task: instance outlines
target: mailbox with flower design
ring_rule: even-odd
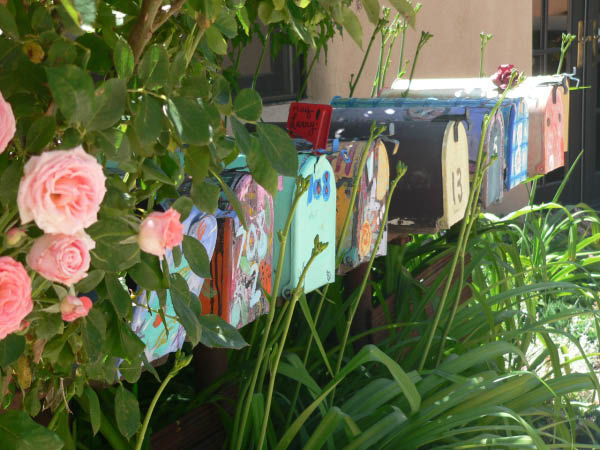
[[[211,263],[211,278],[200,295],[203,314],[217,314],[233,326],[240,328],[253,321],[259,316],[268,312],[269,304],[262,290],[270,294],[272,289],[271,282],[273,256],[273,232],[274,214],[272,196],[252,179],[251,174],[241,171],[228,171],[223,174],[224,179],[241,203],[246,224],[245,229],[226,198],[221,198],[216,215],[218,227],[218,234],[215,251]]]
[[[330,157],[334,172],[337,191],[336,226],[336,242],[340,237],[344,222],[349,210],[352,189],[360,174],[359,170],[362,157],[367,152],[365,165],[360,182],[355,205],[350,217],[349,227],[341,248],[343,255],[338,272],[342,274],[367,261],[375,250],[378,255],[385,255],[387,251],[387,239],[383,238],[377,250],[375,246],[378,233],[382,226],[387,227],[383,222],[386,202],[389,189],[389,165],[387,151],[383,143],[378,139],[368,149],[366,141],[349,141],[335,142],[334,146],[343,150]]]
[[[305,292],[310,292],[326,284],[334,281],[335,275],[336,217],[336,193],[333,169],[326,156],[318,156],[307,153],[299,153],[299,176],[310,178],[309,190],[303,194],[297,206],[286,245],[284,261],[278,295],[289,297],[298,284],[302,272],[312,253],[314,239],[317,234],[321,242],[327,243],[326,249],[316,257],[307,273],[303,287]],[[279,191],[276,196],[274,204],[276,233],[284,228],[295,193],[295,179],[291,177],[282,177]],[[273,244],[274,248],[273,268],[277,269],[280,246],[279,240],[275,239]]]
[[[483,120],[485,115],[490,113],[491,108],[483,101],[466,105],[462,102],[453,100],[421,99],[410,99],[390,97],[391,98],[361,99],[348,99],[334,98],[331,104],[335,107],[359,109],[365,120],[370,120],[376,115],[381,122],[390,121],[431,121],[446,117],[456,117],[465,116],[467,128],[470,168],[470,173],[474,172],[478,154]],[[501,200],[503,196],[504,170],[504,121],[501,113],[497,113],[491,119],[484,141],[483,150],[486,156],[485,164],[489,164],[489,168],[484,174],[480,199],[484,207],[488,206]]]
[[[168,289],[166,293],[166,304],[164,312],[164,324],[158,310],[160,306],[160,301],[157,292],[144,290],[137,300],[139,304],[134,310],[132,324],[132,329],[145,344],[145,351],[148,361],[153,361],[178,350],[182,347],[186,334],[182,325],[174,318],[176,316]],[[199,240],[205,248],[209,257],[212,257],[217,237],[217,223],[214,217],[201,212],[194,207],[189,215],[183,222],[183,230],[185,234]],[[193,273],[183,253],[180,262],[176,264],[171,250],[167,250],[165,256],[170,273],[179,273],[187,282],[190,290],[194,295],[199,295],[206,280]]]
[[[398,185],[391,202],[388,223],[390,231],[408,233],[429,233],[448,228],[463,218],[467,204],[469,193],[469,169],[468,138],[463,122],[466,118],[463,109],[460,115],[448,114],[448,111],[430,111],[435,115],[427,120],[406,120],[406,110],[385,106],[365,108],[358,107],[342,108],[334,108],[330,131],[330,135],[342,141],[366,141],[369,137],[372,121],[385,128],[380,138],[387,150],[390,169],[390,178],[395,178],[397,162],[401,161],[408,167],[408,171]],[[413,111],[418,116],[427,116],[428,112],[422,109]]]

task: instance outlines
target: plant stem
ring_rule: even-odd
[[[385,229],[385,225],[388,217],[389,209],[393,196],[393,194],[401,178],[406,174],[407,168],[400,160],[397,166],[397,172],[396,176],[390,185],[382,224],[379,230],[375,246],[368,263],[366,273],[359,287],[358,293],[355,297],[353,302],[350,307],[351,309],[347,320],[346,325],[340,346],[340,350],[334,374],[337,376],[340,370],[346,348],[351,326],[363,293],[369,279],[368,275],[372,268],[374,261],[377,256],[377,250],[382,240]],[[331,403],[332,405],[335,394],[335,388],[331,395]]]
[[[349,86],[350,90],[349,94],[349,98],[352,98],[358,82],[360,78],[373,43],[380,28],[379,24],[375,28],[372,34],[368,45],[363,58],[359,71],[355,79],[349,82]]]
[[[304,268],[301,274],[298,284],[290,301],[285,320],[283,332],[271,370],[264,413],[264,417],[259,440],[258,449],[262,449],[264,444],[269,418],[275,381],[279,364],[287,338],[295,306],[303,291],[303,284],[309,268],[317,256],[326,248],[327,244],[322,244],[317,241],[319,235],[317,235],[311,256]]]
[[[565,56],[571,44],[576,37],[575,35],[568,33],[567,34],[563,33],[562,35],[561,48],[561,52],[559,61],[556,74],[560,74],[562,70],[563,65]]]
[[[175,364],[164,379],[156,392],[146,413],[142,427],[138,434],[136,444],[133,450],[140,450],[142,446],[145,437],[149,422],[157,402],[165,388],[171,380],[173,378],[184,368],[190,363],[193,355],[183,356],[178,352],[176,358]]]
[[[381,42],[379,58],[377,70],[375,78],[373,84],[371,92],[371,99],[375,95],[380,82],[380,78],[382,74],[383,70],[383,61],[385,45],[385,38],[383,30],[380,34],[381,36]]]
[[[408,25],[407,24],[405,19],[402,26],[402,36],[401,47],[400,60],[397,74],[397,78],[401,78],[405,73],[404,69],[403,68],[403,61],[404,57],[405,49],[406,34]]]
[[[286,246],[288,236],[295,211],[301,197],[307,190],[309,185],[309,178],[305,179],[296,179],[296,194],[293,201],[283,230],[279,230],[280,247],[277,271],[270,301],[267,323],[261,342],[257,359],[252,376],[241,414],[242,414],[238,431],[238,436],[234,437],[235,449],[240,450],[243,441],[242,436],[244,432],[256,383],[260,370],[261,365],[267,363],[263,359],[275,313],[277,293],[280,285]]]
[[[253,78],[252,85],[251,84],[252,89],[256,89],[256,85],[258,76],[260,72],[266,51],[266,48],[268,44],[267,40],[268,41],[271,30],[270,26],[264,38],[263,44],[257,65]]]
[[[411,69],[408,86],[406,90],[402,96],[407,97],[410,89],[410,85],[411,85],[419,55],[421,50],[426,43],[433,35],[427,32],[422,31],[421,36],[416,49],[415,55]]]
[[[419,371],[423,370],[427,357],[447,299],[460,253],[459,249],[463,247],[466,236],[468,222],[472,220],[470,213],[474,211],[479,193],[478,184],[480,188],[483,175],[481,170],[483,158],[483,146],[490,120],[496,113],[504,100],[517,74],[515,70],[511,76],[507,88],[500,97],[496,104],[489,113],[484,118],[478,152],[474,182],[475,189],[470,190],[468,202],[465,217],[462,222],[457,243],[457,250],[454,255],[441,299],[438,305],[432,326],[428,336],[418,369]],[[441,349],[443,352],[443,345]]]
[[[397,38],[397,34],[394,34],[394,35],[390,44],[388,48],[388,51],[385,60],[384,68],[382,76],[380,79],[379,87],[379,90],[383,89],[386,78],[387,72],[391,62],[391,53],[394,46]]]
[[[336,271],[340,264],[343,258],[342,250],[344,241],[349,228],[350,219],[354,209],[358,192],[358,188],[360,185],[367,159],[368,154],[373,142],[383,131],[383,129],[376,129],[376,122],[373,122],[369,139],[367,142],[357,170],[358,175],[355,180],[351,193],[348,209],[336,247],[336,260],[335,265]],[[321,295],[314,320],[315,328],[317,325],[318,321],[329,287],[328,283],[324,288]],[[299,395],[301,384],[298,382],[296,386],[296,390],[291,404],[290,411],[288,416],[287,423],[290,421]],[[313,340],[313,336],[311,332],[306,348],[303,361],[305,366],[308,360],[312,346]]]

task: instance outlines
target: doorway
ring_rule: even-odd
[[[600,143],[597,138],[597,129],[600,122],[600,103],[598,86],[599,70],[597,54],[598,45],[593,45],[594,40],[598,42],[598,25],[600,18],[600,3],[596,0],[533,0],[533,75],[552,74],[557,72],[562,33],[570,33],[577,36],[579,24],[583,27],[583,36],[589,36],[583,46],[578,46],[577,39],[571,45],[562,71],[571,73],[575,67],[575,77],[580,80],[580,87],[587,88],[571,91],[570,96],[569,135],[569,147],[565,157],[565,166],[546,175],[538,184],[535,202],[543,202],[551,200],[580,151],[585,149],[582,159],[573,171],[559,200],[564,204],[576,204],[583,201],[596,209],[600,208]],[[575,87],[576,82],[571,82],[571,87]],[[578,62],[578,49],[581,54]]]

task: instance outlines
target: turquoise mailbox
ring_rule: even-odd
[[[300,153],[298,157],[299,161],[299,177],[310,177],[310,186],[307,192],[302,195],[295,212],[286,246],[284,264],[282,270],[280,288],[277,294],[289,297],[297,285],[303,270],[311,255],[315,236],[318,235],[320,241],[328,244],[326,249],[314,260],[305,278],[304,291],[309,292],[335,280],[336,190],[334,173],[331,165],[325,156],[317,156],[310,154]],[[274,201],[274,235],[284,228],[295,192],[295,179],[291,177],[282,177],[282,182]],[[273,241],[273,271],[277,269],[280,243],[276,236]]]

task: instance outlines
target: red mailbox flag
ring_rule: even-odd
[[[292,102],[290,106],[288,117],[287,126],[288,131],[291,137],[300,137],[312,143],[314,149],[326,149],[332,113],[332,107],[329,105]]]

